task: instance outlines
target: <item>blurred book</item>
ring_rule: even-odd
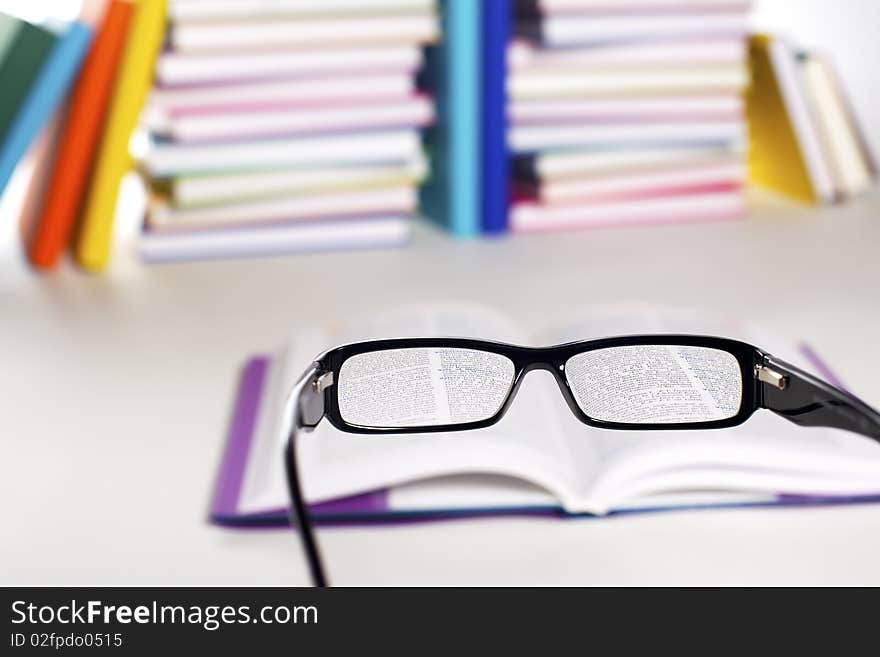
[[[838,430],[800,427],[770,412],[758,411],[744,425],[713,431],[710,439],[700,431],[667,431],[659,441],[655,432],[609,431],[585,426],[572,416],[553,380],[527,377],[506,416],[497,424],[451,440],[451,434],[388,435],[369,440],[339,431],[325,420],[298,444],[298,459],[305,497],[315,521],[377,521],[505,514],[566,516],[716,507],[854,503],[880,498],[880,449],[857,435]],[[443,305],[375,316],[332,327],[316,326],[298,333],[273,353],[253,357],[244,367],[210,513],[215,523],[256,527],[286,524],[289,501],[280,446],[286,435],[285,399],[304,368],[319,353],[338,344],[405,335],[461,335],[524,344],[555,344],[610,335],[666,332],[722,335],[755,343],[837,385],[842,385],[810,347],[755,326],[704,317],[682,310],[641,307],[603,309],[527,334],[511,319],[481,307]]]
[[[449,230],[452,235],[459,237],[478,236],[482,227],[480,218],[483,168],[480,153],[480,140],[483,128],[481,112],[483,102],[481,84],[483,68],[480,46],[484,3],[467,0],[441,0],[440,5],[443,39],[427,51],[424,84],[436,98],[438,116],[435,129],[427,131],[426,142],[432,159],[432,172],[422,190],[423,215]]]
[[[137,3],[120,63],[117,82],[114,86],[87,193],[85,197],[82,214],[73,249],[77,263],[86,270],[101,271],[109,264],[112,248],[113,225],[120,187],[124,176],[131,168],[133,160],[130,150],[130,142],[143,108],[153,77],[155,61],[162,46],[166,22],[166,0],[142,0]]]
[[[783,40],[764,35],[753,37],[750,48],[754,79],[748,98],[748,112],[751,136],[750,169],[752,180],[794,198],[809,202],[825,203],[841,200],[864,191],[877,177],[876,163],[829,58],[817,54],[797,51]]]
[[[103,16],[97,15],[92,19],[99,22],[95,39],[87,55],[69,101],[69,112],[65,120],[56,158],[54,157],[33,233],[28,240],[28,254],[32,264],[39,269],[54,269],[69,244],[86,190],[118,70],[118,65],[135,5],[127,0],[113,0],[107,3],[95,3],[95,15],[103,11]]]
[[[171,1],[169,6],[168,47],[158,58],[154,85],[141,124],[150,134],[150,145],[140,164],[154,193],[145,218],[141,252],[148,261],[218,258],[340,248],[396,246],[406,241],[409,228],[407,218],[419,213],[417,189],[429,173],[420,133],[435,122],[434,98],[420,91],[416,80],[423,63],[421,48],[440,39],[440,23],[434,3],[414,0],[344,0],[322,4]]]
[[[208,231],[146,231],[140,242],[138,251],[146,262],[155,263],[257,257],[328,251],[383,248],[403,245],[408,241],[410,232],[410,215],[386,217],[372,217],[350,220],[343,219],[318,223],[282,224],[272,227],[259,226]]]
[[[4,56],[0,66],[0,86],[3,90],[3,101],[0,105],[0,194],[4,189],[16,166],[45,127],[65,97],[78,72],[80,64],[92,38],[92,29],[85,23],[75,22],[50,28],[34,25],[4,15],[6,45],[2,47]]]
[[[484,121],[507,121],[504,143],[510,159],[509,205],[499,203],[483,218],[486,232],[522,232],[735,218],[746,211],[741,196],[746,177],[745,153],[748,136],[743,96],[750,79],[746,33],[749,2],[666,2],[661,0],[614,2],[565,0],[507,1],[514,31],[503,60],[483,76],[506,75],[498,116]]]

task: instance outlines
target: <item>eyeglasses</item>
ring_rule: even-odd
[[[327,581],[309,513],[303,498],[296,451],[298,432],[312,430],[325,417],[339,430],[352,433],[391,434],[462,431],[492,426],[506,414],[527,372],[538,369],[551,371],[567,404],[578,419],[591,427],[628,430],[713,429],[743,424],[757,409],[765,408],[799,425],[832,427],[859,433],[880,441],[880,413],[853,396],[749,344],[725,338],[682,335],[647,335],[596,339],[543,348],[526,347],[472,339],[418,338],[369,341],[339,346],[318,356],[291,391],[287,401],[284,457],[291,504],[291,524],[298,528],[314,585],[325,586]]]

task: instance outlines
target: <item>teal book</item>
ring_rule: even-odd
[[[34,140],[38,136],[66,95],[77,76],[93,35],[92,28],[82,23],[75,22],[69,28],[53,45],[28,90],[10,125],[8,132],[0,147],[0,193],[4,189],[17,164]]]
[[[422,206],[426,216],[444,226],[456,237],[471,237],[480,234],[481,178],[480,135],[481,111],[481,49],[480,44],[482,3],[469,0],[445,0],[442,4],[443,38],[441,44],[429,52],[427,58],[427,84],[436,97],[438,116],[437,126],[427,135],[427,144],[432,160],[432,175],[422,190]]]
[[[12,20],[12,25],[1,29],[10,31],[11,41],[5,48],[5,55],[0,63],[0,89],[2,89],[2,102],[0,102],[0,145],[5,143],[11,127],[21,105],[24,101],[57,39],[51,31],[4,15],[4,24]]]

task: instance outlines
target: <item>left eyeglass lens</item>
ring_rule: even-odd
[[[504,356],[487,351],[450,347],[427,347],[392,349],[358,354],[345,360],[340,368],[337,395],[341,417],[351,425],[370,428],[393,428],[463,424],[490,419],[500,410],[512,387],[515,369],[512,361]]]

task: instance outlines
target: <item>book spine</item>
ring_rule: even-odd
[[[479,233],[480,192],[481,186],[480,163],[480,55],[481,3],[470,0],[448,0],[446,7],[447,15],[447,56],[449,61],[445,92],[449,101],[449,178],[450,186],[449,223],[452,233],[459,237],[472,237]]]
[[[510,170],[506,137],[507,132],[506,65],[507,46],[510,35],[511,11],[510,0],[486,0],[483,4],[482,118],[481,153],[483,182],[482,189],[482,232],[493,234],[506,232],[508,227],[509,185]]]
[[[128,148],[129,141],[152,82],[152,71],[164,37],[166,4],[165,0],[141,0],[136,8],[114,91],[82,217],[82,227],[75,248],[75,256],[79,265],[88,270],[101,271],[109,262],[113,220],[120,183],[131,164]]]

